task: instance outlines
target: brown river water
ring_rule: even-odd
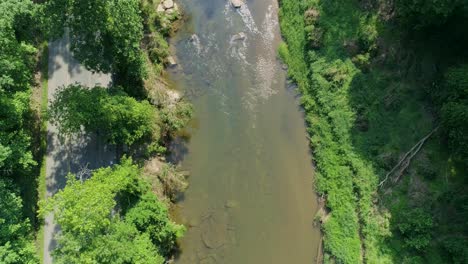
[[[277,47],[281,40],[278,21],[278,3],[274,0],[249,0],[241,9],[234,9],[227,0],[181,0],[180,4],[190,19],[171,41],[179,65],[171,71],[170,76],[176,87],[185,94],[194,105],[196,125],[189,129],[191,137],[183,146],[177,148],[182,168],[190,172],[189,187],[177,205],[176,212],[177,218],[189,228],[180,243],[181,251],[175,263],[186,264],[202,263],[207,264],[278,264],[291,263],[296,264],[315,263],[320,240],[320,229],[314,226],[313,220],[318,208],[317,198],[314,189],[314,174],[302,112],[298,104],[296,91],[287,83],[286,73],[277,57]]]

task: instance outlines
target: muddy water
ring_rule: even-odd
[[[197,123],[191,130],[191,139],[186,145],[182,166],[192,173],[189,179],[190,186],[178,206],[177,212],[181,221],[189,227],[185,236],[181,241],[181,253],[176,262],[181,264],[206,263],[241,264],[314,263],[320,238],[319,230],[312,224],[317,208],[317,202],[313,187],[313,172],[303,119],[293,89],[287,87],[286,74],[276,56],[280,37],[277,14],[278,6],[275,0],[250,0],[241,8],[236,10],[225,0],[182,0],[182,4],[191,19],[172,41],[179,64],[170,76],[194,105]]]

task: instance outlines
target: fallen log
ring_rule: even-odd
[[[403,173],[408,167],[410,165],[411,161],[415,155],[419,152],[424,144],[430,137],[439,127],[438,125],[436,128],[435,128],[428,134],[419,141],[407,152],[403,156],[399,161],[386,175],[384,179],[380,182],[378,186],[379,188],[383,186],[383,185],[394,172],[399,168],[399,172],[397,177],[393,181],[394,183],[398,181]]]

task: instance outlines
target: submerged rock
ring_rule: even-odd
[[[228,200],[227,202],[226,200],[225,207],[228,208],[233,208],[238,207],[238,202],[234,200]]]
[[[244,4],[242,0],[231,0],[231,3],[233,7],[238,8],[239,8]]]
[[[188,225],[190,227],[198,227],[200,223],[199,221],[200,220],[194,219],[190,221],[189,220]]]
[[[214,249],[218,248],[224,245],[228,240],[228,216],[223,212],[215,212],[205,219],[202,225],[202,231],[201,238],[206,248]]]

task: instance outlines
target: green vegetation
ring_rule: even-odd
[[[181,236],[184,231],[184,227],[173,223],[169,219],[166,205],[158,201],[155,195],[150,192],[149,185],[141,180],[139,167],[132,165],[131,159],[122,159],[121,164],[111,168],[104,168],[94,171],[88,180],[83,179],[87,175],[81,175],[81,179],[77,179],[76,175],[69,175],[66,187],[60,191],[44,206],[43,213],[53,211],[62,230],[58,238],[59,247],[54,254],[56,263],[164,263],[164,258],[170,254],[177,238]]]
[[[100,87],[95,87],[91,89],[86,89],[78,85],[72,85],[61,90],[56,94],[55,99],[50,108],[49,112],[52,119],[59,127],[60,133],[64,135],[82,132],[81,131],[82,126],[86,132],[95,132],[104,138],[110,143],[115,144],[126,144],[131,145],[145,137],[148,137],[156,133],[156,110],[146,101],[137,102],[134,98],[127,96],[124,92],[117,90],[110,90]]]
[[[0,102],[2,106],[0,112],[0,166],[5,173],[5,171],[30,170],[36,163],[33,159],[32,152],[30,148],[31,139],[26,127],[26,122],[29,112],[29,99],[33,78],[33,70],[35,66],[35,62],[34,58],[36,50],[32,41],[24,30],[27,25],[28,20],[32,20],[34,9],[31,2],[27,1],[18,1],[9,0],[3,1],[0,5],[0,39],[1,43],[0,48]]]
[[[36,85],[34,77],[35,69],[38,62],[36,56],[41,38],[39,27],[39,11],[36,5],[28,0],[6,0],[0,2],[0,144],[0,263],[37,263],[37,257],[35,252],[33,231],[39,224],[36,216],[37,200],[36,177],[38,173],[38,158],[41,148],[33,136],[39,123],[36,110],[30,104],[31,100],[32,88]]]
[[[159,78],[168,53],[168,46],[163,36],[170,27],[169,22],[177,17],[177,12],[169,18],[162,14],[157,14],[148,7],[157,4],[150,1],[117,0],[113,1],[47,1],[44,7],[51,36],[63,35],[63,23],[69,27],[72,50],[79,61],[92,70],[112,73],[115,85],[109,88],[97,87],[84,87],[77,84],[64,87],[55,95],[55,99],[48,111],[50,120],[58,125],[60,134],[64,137],[83,132],[95,133],[109,143],[117,146],[117,159],[123,156],[123,145],[130,147],[127,153],[141,159],[142,155],[157,160],[153,155],[165,152],[165,146],[175,133],[184,127],[191,117],[192,110],[190,105],[180,100],[178,95],[171,96]],[[185,185],[175,170],[165,174],[150,175],[151,187],[140,175],[140,170],[129,159],[123,158],[120,165],[110,168],[98,169],[90,175],[69,176],[66,187],[43,205],[42,213],[53,212],[62,231],[58,239],[58,248],[53,252],[56,263],[164,263],[172,254],[176,245],[176,239],[182,235],[184,228],[169,221],[167,205]],[[150,91],[156,89],[167,96],[155,98]],[[163,197],[158,199],[152,191],[163,189]],[[156,29],[161,21],[166,21],[166,26]],[[148,77],[158,83],[146,81]],[[52,21],[64,21],[61,25]],[[165,195],[172,195],[167,200]],[[143,38],[144,31],[148,37]]]
[[[40,123],[41,121],[40,129],[39,144],[42,151],[38,156],[38,160],[40,160],[39,176],[36,180],[37,184],[37,200],[40,201],[46,198],[47,185],[46,182],[46,155],[45,151],[47,147],[47,120],[46,116],[48,104],[48,61],[49,55],[48,48],[48,44],[49,43],[45,42],[42,47],[42,51],[41,56],[39,63],[41,79],[41,84],[42,92],[41,90],[40,113]],[[43,226],[37,228],[36,242],[36,246],[39,257],[40,263],[43,263],[44,243],[44,233]]]
[[[0,258],[0,262],[5,264],[24,263],[37,263],[37,258],[32,238],[31,227],[29,220],[24,218],[22,211],[23,207],[22,200],[17,191],[9,180],[4,179],[0,179]]]
[[[463,64],[468,57],[465,48],[468,42],[466,36],[467,8],[466,1],[358,1],[282,0],[280,14],[282,31],[286,42],[279,47],[279,54],[289,66],[288,75],[297,83],[301,93],[317,169],[317,191],[327,198],[326,206],[331,212],[322,219],[324,236],[324,262],[329,263],[463,263],[468,261],[466,233],[468,229],[465,219],[467,211],[461,204],[465,204],[466,168],[466,128],[468,113],[466,106],[468,72]]]
[[[143,25],[138,0],[87,0],[73,1],[51,0],[46,2],[45,7],[46,18],[50,19],[47,23],[52,36],[62,36],[65,25],[70,29],[71,49],[78,60],[92,70],[112,73],[124,83],[133,80],[143,79],[146,75],[145,63],[140,44],[143,34]]]
[[[97,133],[111,144],[132,146],[130,153],[140,158],[162,154],[170,138],[187,123],[192,113],[191,106],[177,96],[154,99],[148,96],[156,83],[144,81],[149,77],[161,84],[160,77],[169,52],[165,36],[170,33],[171,23],[180,15],[177,11],[170,15],[155,12],[158,2],[133,0],[94,1],[56,1],[6,0],[0,2],[0,231],[0,263],[35,263],[39,262],[33,241],[35,236],[42,254],[43,239],[40,219],[37,215],[37,204],[45,195],[45,180],[46,116],[58,123],[62,136],[80,132],[82,126],[88,132]],[[52,211],[61,207],[61,212],[75,215],[56,214],[63,231],[56,254],[58,262],[66,263],[162,263],[170,256],[175,246],[175,241],[183,232],[183,227],[174,224],[168,219],[167,198],[163,203],[150,192],[151,188],[140,176],[140,170],[126,158],[120,166],[95,171],[91,179],[78,181],[71,176],[67,187],[48,203],[43,201],[44,210]],[[115,86],[108,89],[97,87],[90,89],[76,85],[65,87],[57,95],[57,99],[51,108],[47,109],[48,54],[45,39],[53,39],[62,36],[65,26],[69,29],[72,50],[77,59],[91,70],[112,73]],[[164,177],[166,184],[161,180],[155,182],[164,193],[173,196],[185,186],[175,169]],[[95,192],[85,200],[74,192]],[[78,230],[82,223],[91,223],[90,229]],[[96,223],[86,222],[88,214],[95,216]],[[165,85],[159,85],[160,94],[167,94]],[[94,197],[98,206],[86,207]],[[93,242],[88,240],[93,233]],[[76,247],[79,242],[84,247]],[[169,190],[171,183],[175,188]]]

